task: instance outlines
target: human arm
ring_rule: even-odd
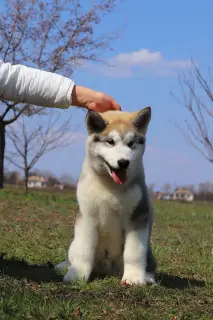
[[[72,105],[77,106],[91,110],[99,111],[100,112],[112,109],[120,109],[120,107],[114,99],[107,95],[81,86],[75,85],[74,81],[61,75],[21,65],[13,65],[0,61],[0,99],[12,101],[19,103],[27,103],[44,107],[61,108],[65,109]]]

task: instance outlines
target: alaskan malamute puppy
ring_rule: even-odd
[[[68,252],[68,270],[63,279],[68,282],[78,279],[88,280],[92,272],[110,275],[119,275],[123,284],[144,284],[148,282],[154,283],[157,265],[151,249],[150,238],[153,220],[153,209],[146,185],[142,158],[145,150],[147,128],[151,118],[151,108],[148,107],[140,111],[131,113],[118,111],[108,111],[100,114],[95,112],[89,111],[86,117],[86,123],[88,134],[86,145],[86,155],[77,189],[77,196],[79,207],[79,211],[75,221],[74,237]],[[64,266],[64,262],[57,267]]]

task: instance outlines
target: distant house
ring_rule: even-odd
[[[160,199],[163,200],[173,200],[173,194],[168,194],[170,193],[166,194],[163,194]]]
[[[173,200],[175,200],[191,202],[194,200],[194,195],[192,191],[186,188],[179,188],[175,189],[175,190],[173,194]]]
[[[165,193],[161,192],[157,191],[159,192],[155,192],[153,196],[158,200],[173,200],[173,194]]]
[[[157,191],[153,193],[153,197],[157,199],[157,200],[161,200],[163,193],[159,191]]]
[[[46,178],[42,176],[34,175],[35,176],[30,176],[28,180],[28,188],[46,188],[47,186],[47,180]]]

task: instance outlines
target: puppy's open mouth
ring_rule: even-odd
[[[118,184],[124,184],[126,180],[127,174],[127,169],[118,169],[111,167],[107,162],[107,167],[108,165],[110,175],[115,183]]]

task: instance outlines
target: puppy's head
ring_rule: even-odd
[[[104,113],[98,113],[91,111],[88,112],[86,118],[86,125],[88,134],[87,145],[87,155],[93,168],[97,173],[106,175],[111,177],[116,184],[125,184],[137,174],[137,170],[141,165],[141,160],[145,149],[146,135],[151,116],[151,107],[146,108],[133,113],[118,111],[108,111]]]

